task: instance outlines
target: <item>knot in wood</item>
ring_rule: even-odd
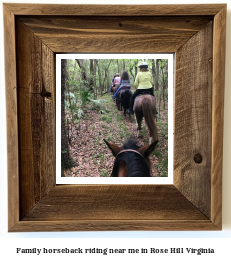
[[[52,97],[51,93],[46,91],[47,90],[42,90],[41,94],[40,92],[41,97],[51,99],[51,95]]]
[[[198,153],[194,155],[194,162],[198,164],[200,164],[202,161],[202,155]]]

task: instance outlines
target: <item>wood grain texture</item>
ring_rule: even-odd
[[[11,229],[19,220],[19,190],[18,186],[19,180],[19,165],[18,142],[18,135],[17,102],[17,94],[16,71],[15,34],[14,14],[7,8],[3,5],[4,31],[5,60],[5,78],[6,98],[6,102],[7,136],[7,157],[8,179],[8,217],[9,215],[8,224],[8,229]]]
[[[67,15],[69,16],[73,15],[80,16],[127,16],[129,13],[129,16],[175,16],[188,15],[186,16],[198,15],[203,16],[210,15],[214,16],[223,8],[224,4],[211,4],[171,5],[70,5],[48,4],[25,4],[5,3],[4,5],[14,12],[15,15],[56,15],[63,16]]]
[[[22,221],[30,221],[37,220],[41,221],[58,220],[127,220],[125,219],[134,220],[207,220],[207,218],[196,208],[172,185],[138,185],[134,186],[128,185],[112,185],[78,186],[58,185],[43,198]],[[136,204],[133,203],[135,199]]]
[[[226,6],[214,17],[214,27],[213,50],[213,94],[212,101],[213,99],[212,114],[212,123],[213,127],[212,132],[212,154],[211,177],[211,184],[213,189],[211,195],[211,219],[218,227],[222,226],[222,176],[223,134],[224,116],[224,100],[225,78],[225,62],[226,32],[226,14],[227,10]]]
[[[95,186],[83,185],[78,186],[72,185],[58,185],[45,196],[22,220],[21,225],[14,227],[12,231],[22,231],[26,228],[29,231],[71,231],[75,230],[82,231],[109,230],[113,231],[120,230],[191,230],[197,229],[204,230],[210,230],[217,229],[211,221],[205,216],[172,185],[138,185],[134,186],[130,185],[99,185]],[[134,197],[137,201],[134,205]]]
[[[48,231],[52,232],[61,231],[140,231],[138,230],[145,231],[183,231],[193,231],[200,230],[204,231],[219,230],[211,221],[207,220],[157,220],[131,220],[125,219],[127,220],[82,220],[78,221],[74,220],[50,221],[23,221],[19,222],[14,226],[10,232],[35,232]]]
[[[19,125],[20,161],[20,217],[24,217],[42,197],[47,194],[49,190],[55,186],[55,158],[56,153],[55,140],[55,110],[54,99],[55,95],[54,74],[54,53],[46,46],[23,24],[17,20],[16,22],[17,40],[17,45],[18,97]]]
[[[122,13],[120,6],[107,6],[71,5],[50,5],[4,4],[4,10],[7,106],[9,186],[9,225],[9,231],[68,231],[79,230],[83,231],[106,230],[221,230],[221,180],[223,112],[224,64],[225,19],[226,5],[181,5],[125,6]],[[77,185],[55,186],[55,52],[68,52],[132,52],[137,53],[176,52],[176,75],[175,140],[174,185],[167,186],[155,185],[133,185],[127,186],[105,185]],[[114,38],[123,34],[123,44]],[[17,54],[15,59],[15,49]]]
[[[211,188],[211,151],[212,129],[211,115],[212,101],[212,69],[213,47],[212,43],[213,29],[213,23],[211,22],[201,30],[176,52],[175,105],[175,115],[174,146],[174,184],[192,203],[206,215],[210,218]],[[195,157],[200,157],[199,163]]]
[[[35,34],[46,45],[55,52],[63,52],[64,48],[68,52],[79,52],[102,53],[108,52],[113,53],[135,53],[133,52],[145,53],[162,52],[174,52],[207,24],[213,18],[210,16],[199,18],[194,16],[190,17],[185,16],[181,17],[98,17],[53,17],[21,17],[18,19]],[[119,40],[122,34],[124,40]]]

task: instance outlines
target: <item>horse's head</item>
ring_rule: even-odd
[[[147,145],[143,147],[139,147],[136,140],[130,139],[124,144],[122,148],[112,143],[107,142],[104,138],[105,142],[112,152],[113,156],[115,156],[115,160],[113,170],[111,176],[114,177],[150,177],[150,162],[149,157],[150,153],[154,150],[158,142],[158,140],[154,142],[150,145]]]

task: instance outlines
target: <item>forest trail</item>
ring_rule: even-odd
[[[99,107],[93,106],[89,103],[84,109],[84,115],[77,123],[69,125],[69,129],[70,153],[72,157],[79,165],[65,171],[64,174],[67,177],[109,177],[112,171],[114,160],[114,158],[111,152],[104,142],[103,139],[121,146],[123,145],[127,138],[132,137],[137,138],[137,134],[135,117],[131,115],[131,120],[123,115],[123,111],[119,111],[112,99],[112,95],[106,94],[100,98],[104,100],[103,105]],[[151,177],[162,177],[167,176],[168,170],[168,108],[167,110],[162,111],[157,123],[159,130],[159,142],[156,149],[150,156],[152,167]],[[147,145],[149,141],[149,133],[146,125],[143,119],[141,134],[142,136],[138,138],[140,147],[141,146]]]

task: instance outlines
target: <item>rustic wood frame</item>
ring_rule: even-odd
[[[100,5],[69,5],[3,4],[4,14],[4,28],[6,83],[8,166],[8,228],[10,232],[33,231],[127,230],[222,230],[222,221],[221,210],[223,119],[225,54],[226,4],[192,5],[151,5],[147,6],[131,5],[118,6]],[[175,78],[174,185],[55,185],[55,53],[69,53],[67,52],[100,53],[145,53],[168,52],[175,53]],[[121,33],[124,41],[117,41]]]

